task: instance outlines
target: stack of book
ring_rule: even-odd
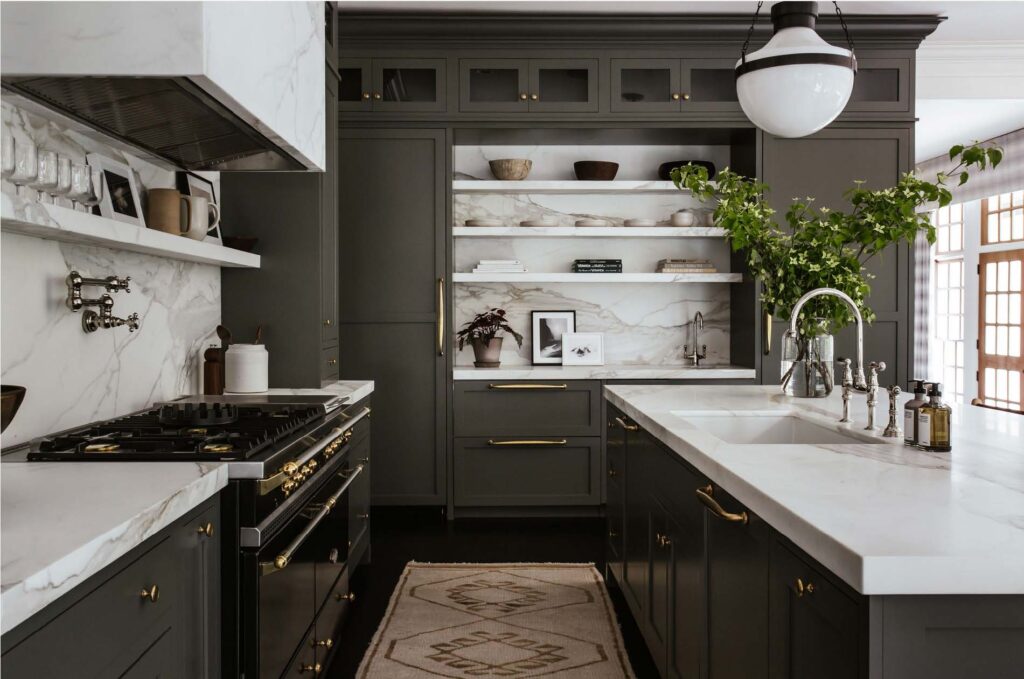
[[[480,260],[479,264],[473,269],[473,273],[525,273],[527,270],[519,260]]]
[[[572,270],[575,273],[622,273],[622,259],[578,259],[573,261]]]
[[[663,259],[658,262],[657,269],[657,273],[717,273],[716,267],[709,260],[701,259]]]

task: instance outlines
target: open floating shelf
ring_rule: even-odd
[[[726,234],[725,228],[717,227],[671,227],[667,226],[645,227],[577,227],[571,226],[537,227],[504,226],[500,227],[479,227],[457,226],[452,229],[454,237],[551,238],[581,237],[594,238],[600,237],[609,238],[723,238]]]
[[[736,283],[743,281],[742,273],[698,273],[688,274],[666,273],[484,273],[453,273],[453,282],[502,283],[668,283]]]
[[[22,202],[16,210],[12,197],[3,194],[0,210],[0,227],[3,231],[52,240],[98,246],[224,267],[241,268],[260,268],[261,256],[208,242],[202,242],[183,237],[53,205]]]
[[[516,181],[477,180],[455,180],[452,185],[454,193],[494,193],[517,194],[529,193],[538,194],[639,193],[666,193],[689,194],[688,190],[680,190],[670,181],[645,181],[641,180],[601,181],[556,180]]]

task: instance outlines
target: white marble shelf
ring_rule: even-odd
[[[260,268],[261,256],[207,242],[202,242],[97,216],[53,205],[19,201],[18,205],[8,194],[1,194],[3,199],[0,205],[0,227],[3,231],[52,240],[98,246],[223,267],[244,268]]]
[[[573,226],[533,227],[509,226],[489,227],[454,226],[452,232],[454,237],[546,238],[563,238],[568,237],[581,238],[723,238],[726,234],[726,229],[719,227],[673,227],[667,226],[645,227],[577,227]]]
[[[452,182],[453,193],[555,194],[620,193],[682,193],[689,194],[688,190],[681,190],[670,181],[630,180],[606,181],[548,180],[499,181],[494,180],[456,180]]]
[[[615,283],[619,284],[630,283],[657,283],[661,284],[682,283],[741,283],[744,277],[739,273],[699,273],[691,274],[669,273],[531,273],[454,273],[452,280],[457,283]]]
[[[511,365],[495,368],[478,368],[470,366],[456,366],[453,370],[453,379],[457,381],[466,380],[515,380],[519,379],[536,380],[602,379],[606,380],[627,379],[699,380],[706,379],[753,379],[756,375],[755,369],[729,365],[674,366],[614,365],[592,366],[546,366]]]

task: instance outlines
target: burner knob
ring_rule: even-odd
[[[314,460],[310,460],[307,464],[308,469],[311,474],[313,470],[315,470],[318,465],[318,463]]]
[[[289,479],[282,484],[282,489],[286,496],[292,492],[297,488],[299,484],[294,479]]]

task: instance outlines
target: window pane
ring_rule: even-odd
[[[985,353],[989,355],[995,355],[996,351],[996,347],[995,326],[991,325],[985,325]]]
[[[998,228],[999,218],[998,213],[988,215],[988,232],[987,241],[991,243],[998,242],[999,240],[999,235]]]
[[[1015,325],[1021,325],[1021,297],[1020,293],[1014,293],[1009,295],[1009,310],[1008,323]]]
[[[1005,209],[1011,207],[1012,203],[1012,193],[1005,193],[1000,195],[999,200],[999,209]]]
[[[990,320],[995,317],[996,303],[996,295],[990,294],[985,294],[985,318]]]
[[[962,205],[960,203],[949,206],[949,218],[951,223],[956,222],[962,222]]]
[[[1021,402],[1021,374],[1015,371],[1010,373],[1008,381],[1008,398],[1019,403]]]
[[[949,237],[950,241],[950,250],[963,250],[963,244],[962,225],[958,223],[950,225],[950,233]]]
[[[1009,294],[999,294],[997,297],[997,312],[995,321],[1002,324],[1005,324],[1009,322],[1009,314],[1008,310]],[[986,319],[991,321],[992,319]]]
[[[949,235],[949,226],[940,226],[937,231],[937,238],[938,236],[937,244],[938,252],[943,253],[948,252],[950,248]]]
[[[1024,239],[1024,209],[1015,209],[1012,214],[1012,236],[1013,240],[1019,240]]]
[[[996,262],[990,262],[985,265],[985,292],[996,292]]]
[[[1009,261],[1002,261],[998,263],[998,285],[997,289],[1000,291],[1009,291]]]
[[[950,262],[949,267],[949,287],[959,287],[961,283],[962,262]]]
[[[985,390],[984,396],[987,398],[995,398],[995,370],[991,368],[985,368]]]
[[[1021,260],[1014,260],[1010,262],[1010,291],[1021,291],[1022,287],[1022,264]]]
[[[1021,357],[1021,327],[1009,327],[1009,355],[1013,357]]]
[[[1011,237],[1011,214],[1007,212],[1000,213],[999,236],[1000,241],[1008,241]]]
[[[996,354],[1002,356],[1008,355],[1008,328],[1004,326],[996,326]]]

